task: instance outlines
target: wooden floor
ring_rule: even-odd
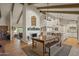
[[[67,39],[64,41],[64,44],[73,46],[78,47],[79,47],[79,41],[75,38],[72,37]]]
[[[3,49],[5,52],[4,53],[0,52],[0,54],[8,55],[11,56],[11,55],[14,56],[25,56],[26,55],[22,49],[22,48],[25,44],[22,43],[21,45],[20,40],[16,39],[18,40],[14,39],[12,41],[0,40],[2,42],[0,43],[4,48],[0,48],[1,49]],[[26,45],[27,45],[27,44],[26,43]]]
[[[0,53],[1,55],[1,53],[11,56],[11,55],[14,56],[27,56],[27,55],[22,49],[23,47],[27,47],[29,45],[26,43],[22,42],[18,39],[14,39],[10,41],[2,40],[0,38],[0,45],[4,46],[1,48],[0,49],[1,50]],[[63,42],[64,44],[73,46],[78,47],[79,47],[79,43],[77,39],[73,38],[69,38]],[[40,48],[39,47],[39,49],[40,49]],[[3,51],[4,52],[2,52],[2,51]]]

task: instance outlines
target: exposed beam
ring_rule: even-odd
[[[56,8],[79,8],[79,3],[73,3],[75,4],[71,4],[59,5],[51,6],[39,7],[36,9],[45,9]]]
[[[25,4],[23,3],[19,3],[23,5]]]
[[[46,12],[57,13],[61,13],[72,14],[79,14],[79,11],[41,11],[39,12],[45,13]]]
[[[36,3],[34,3],[28,3],[28,5],[32,5]]]
[[[14,7],[14,3],[12,3],[12,7],[11,10],[13,14]]]
[[[46,12],[40,11],[41,13],[46,14]]]
[[[22,10],[19,17],[17,21],[17,25],[18,24],[23,13],[23,10]]]
[[[33,5],[35,3],[26,3],[29,5]],[[23,3],[19,3],[23,5],[25,4]]]

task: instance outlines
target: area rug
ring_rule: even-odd
[[[72,47],[73,46],[65,45],[54,55],[52,55],[52,52],[51,55],[52,56],[68,56]],[[25,46],[27,47],[22,48],[24,52],[25,52],[27,56],[39,56],[39,55],[32,51],[32,50],[31,46],[27,46],[29,47]],[[53,50],[53,49],[54,48],[50,49]]]
[[[68,56],[72,47],[73,46],[65,45],[64,45],[61,50],[56,53],[55,56]]]
[[[29,56],[37,56],[39,55],[32,51],[32,50],[31,46],[27,46],[23,48],[22,48],[26,55]]]

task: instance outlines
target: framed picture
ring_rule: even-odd
[[[36,26],[36,18],[37,17],[33,16],[31,18],[31,26]]]

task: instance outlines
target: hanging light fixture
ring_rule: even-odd
[[[48,15],[47,14],[48,10],[47,8],[46,15],[46,20],[48,20]],[[48,7],[48,2],[47,5]]]
[[[63,20],[63,14],[61,12],[60,15],[62,17],[58,18],[60,19],[60,25],[63,26],[64,25]]]

